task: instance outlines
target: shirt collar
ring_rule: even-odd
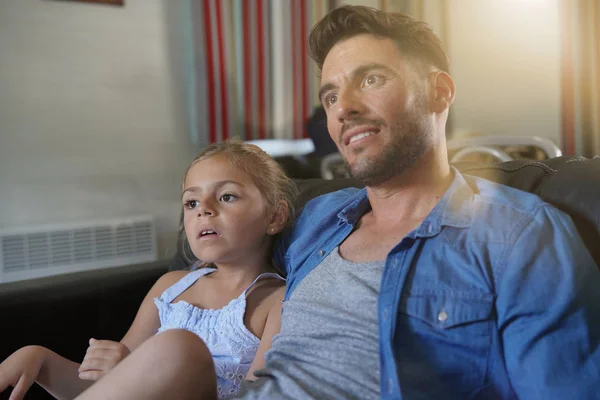
[[[438,203],[422,223],[415,231],[415,236],[428,237],[438,235],[444,225],[459,228],[465,228],[470,226],[472,221],[472,216],[473,204],[475,192],[465,179],[463,175],[455,168],[451,166],[451,171],[454,177],[452,182]]]
[[[368,198],[366,188],[362,188],[351,196],[348,200],[346,205],[337,215],[340,221],[340,224],[345,223],[353,225],[357,222],[359,218],[367,212],[371,207]]]
[[[410,237],[427,237],[437,235],[441,230],[443,226],[448,226],[460,228],[464,228],[470,226],[472,221],[472,207],[475,193],[473,188],[467,182],[462,174],[455,168],[451,166],[451,171],[453,175],[453,181],[440,200],[434,208],[417,229],[409,234]],[[340,220],[340,224],[345,223],[355,225],[359,218],[370,209],[367,193],[364,187],[348,199],[347,204],[337,215]]]

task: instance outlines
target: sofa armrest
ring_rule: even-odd
[[[168,270],[168,261],[154,263],[102,269],[8,283],[0,284],[0,328],[2,343],[0,350],[0,360],[4,359],[17,349],[26,345],[35,344],[45,346],[62,355],[75,361],[82,360],[90,337],[113,340],[120,340],[132,322],[143,299],[156,280]],[[27,399],[48,398],[38,390],[33,390]]]

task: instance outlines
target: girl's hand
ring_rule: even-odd
[[[119,342],[104,340],[97,340],[92,338],[89,342],[89,346],[83,361],[79,369],[79,378],[83,380],[88,380],[97,381],[114,367],[130,353],[129,348],[123,344]]]
[[[36,380],[44,363],[47,352],[45,348],[40,346],[26,346],[16,351],[3,362],[0,365],[0,393],[10,386],[14,387],[9,400],[22,400],[29,389]]]

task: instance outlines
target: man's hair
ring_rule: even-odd
[[[321,71],[325,59],[332,47],[341,41],[360,34],[370,34],[375,36],[394,40],[402,54],[412,61],[425,66],[434,66],[445,72],[449,72],[449,61],[440,39],[425,22],[420,21],[401,13],[391,13],[364,6],[350,6],[346,5],[333,10],[314,26],[309,36],[309,47],[311,56]]]
[[[265,201],[265,212],[274,211],[282,199],[286,203],[288,211],[286,225],[291,224],[294,218],[294,206],[298,193],[296,186],[293,181],[289,178],[280,164],[256,145],[246,143],[236,138],[218,143],[210,144],[193,160],[184,173],[182,184],[184,190],[185,180],[190,169],[199,162],[218,155],[225,155],[233,166],[240,169],[249,174]],[[183,213],[179,228],[179,239],[182,244],[181,250],[186,261],[192,263],[197,259],[191,250],[185,231]],[[209,265],[201,265],[205,267]]]

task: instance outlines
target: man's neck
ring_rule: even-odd
[[[375,223],[390,224],[414,221],[421,221],[430,213],[440,200],[452,182],[453,177],[449,165],[445,163],[430,163],[416,165],[410,170],[393,179],[375,187],[367,187],[367,192],[372,210],[371,214]]]

